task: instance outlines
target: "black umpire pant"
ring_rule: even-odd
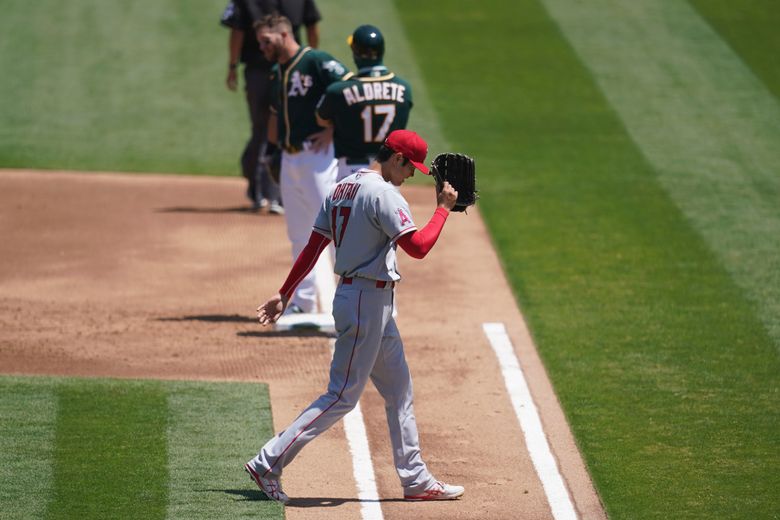
[[[272,180],[265,167],[259,160],[260,156],[264,154],[267,143],[267,128],[270,111],[270,87],[269,70],[261,68],[247,66],[244,70],[246,96],[251,124],[251,134],[241,157],[242,174],[248,181],[247,197],[257,206],[263,198],[272,201],[281,202],[279,186]]]

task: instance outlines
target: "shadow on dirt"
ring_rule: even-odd
[[[323,337],[321,338],[335,337],[334,333],[325,332],[315,329],[294,329],[296,330],[277,331],[273,330],[263,331],[239,331],[236,335],[240,337],[255,337],[259,338],[280,337]]]
[[[156,321],[161,321],[166,322],[170,321],[175,322],[190,321],[194,321],[218,323],[256,323],[258,319],[250,317],[235,314],[229,315],[222,315],[216,314],[210,315],[191,315],[176,317],[169,317],[157,318]]]
[[[260,214],[259,210],[255,209],[250,206],[222,207],[204,207],[182,206],[175,206],[177,207],[159,208],[155,209],[155,212],[160,213],[201,213],[208,214],[231,213]]]
[[[205,314],[203,315],[192,315],[165,317],[156,318],[155,321],[166,322],[192,322],[215,323],[232,323],[255,324],[260,328],[256,318],[234,314],[229,315],[211,314]],[[293,337],[333,337],[334,333],[322,331],[316,328],[297,328],[293,330],[276,331],[270,328],[253,331],[240,331],[236,332],[236,336],[247,338]]]

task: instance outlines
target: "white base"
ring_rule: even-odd
[[[300,313],[296,314],[291,314],[280,317],[275,324],[275,331],[304,330],[318,330],[322,332],[335,333],[335,324],[332,314],[312,313]]]

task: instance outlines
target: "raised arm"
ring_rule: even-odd
[[[425,257],[435,244],[442,230],[450,211],[457,201],[457,193],[448,182],[444,182],[441,190],[437,194],[437,208],[428,223],[421,229],[406,234],[399,238],[397,242],[405,252],[414,258],[421,259]]]

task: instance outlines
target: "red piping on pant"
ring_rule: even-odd
[[[360,307],[362,299],[362,291],[359,292],[357,325],[356,336],[353,345],[347,370],[347,373],[344,384],[338,395],[336,400],[305,426],[293,439],[277,458],[275,462],[263,474],[263,479],[270,472],[289,449],[300,436],[305,431],[330,409],[339,402],[348,383],[352,360],[353,360],[357,342],[359,337],[360,321]]]

